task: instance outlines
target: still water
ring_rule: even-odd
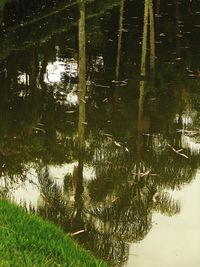
[[[72,1],[22,1],[20,5],[13,2],[4,6],[0,14],[0,169],[0,192],[2,196],[12,199],[27,209],[61,226],[64,230],[95,255],[105,260],[110,266],[143,267],[200,267],[200,248],[200,125],[199,18],[200,14],[199,1],[155,1],[147,0],[89,1],[85,4]]]

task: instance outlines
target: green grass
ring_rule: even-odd
[[[60,229],[54,225],[46,222],[38,217],[26,213],[23,209],[11,204],[5,200],[0,200],[0,266],[3,267],[11,266],[15,267],[44,266],[56,266],[93,267],[106,267],[107,265],[101,261],[96,259],[88,252],[83,249],[78,245]]]

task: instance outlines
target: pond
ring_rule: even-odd
[[[65,231],[96,256],[108,262],[109,266],[144,267],[199,267],[200,223],[200,87],[199,19],[200,13],[198,1],[108,0],[88,1],[42,1],[8,1],[0,10],[0,169],[0,194],[25,207],[28,212],[32,212],[61,226]]]

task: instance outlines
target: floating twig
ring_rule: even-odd
[[[151,170],[147,170],[145,173],[141,173],[140,177],[141,176],[142,177],[146,176],[150,174]]]
[[[85,229],[81,230],[80,230],[76,232],[72,233],[70,233],[70,236],[75,236],[82,233],[86,231]]]
[[[97,84],[94,82],[91,83],[96,87],[109,88],[111,87],[106,85]]]
[[[117,86],[123,86],[127,85],[128,80],[126,79],[127,80],[120,81],[116,80],[112,80],[112,84],[113,83]]]
[[[112,137],[110,138],[114,137],[112,135],[107,133],[103,133],[103,136]]]
[[[134,175],[142,177],[150,175],[148,176],[157,176],[157,174],[151,173],[151,170],[147,170],[146,172],[142,173],[143,172],[139,173],[133,173]]]
[[[190,158],[186,155],[182,153],[179,152],[183,150],[182,149],[180,150],[181,149],[177,150],[174,148],[169,144],[167,145],[177,154],[185,158],[189,159]]]

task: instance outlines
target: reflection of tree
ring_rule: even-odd
[[[181,56],[180,49],[180,38],[181,36],[180,31],[181,33],[180,26],[180,21],[181,23],[180,16],[180,7],[179,9],[180,2],[179,2],[176,0],[174,1],[175,7],[175,12],[176,28],[176,44],[177,50],[176,48],[177,57],[180,57]]]
[[[198,168],[199,162],[198,156],[193,155],[188,151],[186,151],[186,154],[191,158],[189,159],[185,159],[173,152],[170,148],[166,146],[166,148],[161,151],[160,151],[153,146],[152,148],[156,150],[151,152],[151,157],[147,157],[150,165],[148,166],[151,166],[155,173],[159,173],[160,175],[158,176],[157,183],[163,185],[168,188],[174,189],[175,188],[180,189],[181,186],[185,183],[187,183],[191,181],[195,176],[197,168]]]
[[[148,27],[148,23],[149,23],[150,31],[150,66],[151,74],[154,74],[155,68],[155,36],[154,21],[154,17],[153,4],[152,0],[145,0],[144,7],[144,13],[143,32],[142,48],[141,67],[141,73],[140,71],[141,76],[146,76],[146,65],[147,45]]]
[[[79,41],[79,124],[78,122],[79,138],[80,148],[82,149],[84,148],[85,138],[85,130],[86,116],[85,105],[86,85],[86,43],[85,22],[85,5],[84,1],[80,1],[80,14],[78,31]]]
[[[180,206],[170,197],[169,193],[164,192],[165,185],[157,183],[158,175],[154,177],[151,174],[144,176],[135,172],[139,169],[131,158],[124,159],[124,153],[117,153],[117,148],[109,146],[106,154],[106,147],[103,152],[105,161],[99,161],[95,163],[96,179],[89,182],[80,181],[78,186],[84,185],[85,191],[78,191],[77,186],[74,195],[72,184],[74,184],[72,176],[66,176],[65,185],[65,189],[63,190],[51,182],[47,182],[47,176],[43,181],[44,185],[41,185],[41,190],[44,201],[43,205],[39,206],[38,213],[47,218],[61,224],[64,229],[68,232],[75,232],[81,230],[87,230],[78,236],[78,240],[82,243],[96,255],[110,262],[112,266],[121,266],[127,260],[128,247],[127,243],[142,240],[151,228],[152,222],[152,214],[153,210],[172,216],[180,211]],[[148,169],[140,164],[140,169],[144,174]],[[157,191],[156,202],[152,199]],[[109,159],[114,165],[106,163]],[[72,195],[76,196],[74,200],[70,200]],[[81,169],[81,175],[84,174]]]
[[[36,95],[33,102],[29,97],[30,87],[25,98],[15,97],[5,97],[14,110],[3,109],[6,120],[3,115],[0,119],[1,126],[0,163],[1,173],[8,180],[16,175],[26,179],[25,174],[30,162],[42,166],[42,171],[38,172],[38,176],[41,199],[37,212],[43,216],[59,224],[69,233],[86,230],[76,237],[96,255],[103,258],[115,266],[120,266],[126,262],[128,256],[129,242],[136,242],[143,239],[151,227],[152,214],[154,210],[170,216],[177,214],[180,210],[180,205],[172,199],[166,189],[180,189],[184,183],[188,183],[194,178],[199,162],[198,158],[187,151],[182,151],[189,156],[189,160],[181,157],[168,148],[168,143],[177,149],[181,148],[181,135],[175,132],[177,127],[174,123],[174,119],[177,112],[181,118],[183,108],[176,107],[180,97],[166,99],[166,95],[156,102],[156,107],[152,105],[148,90],[149,83],[141,80],[139,102],[136,96],[133,102],[128,100],[130,92],[118,90],[116,96],[110,104],[108,96],[111,88],[107,91],[102,88],[93,94],[89,91],[91,103],[88,99],[87,111],[87,120],[90,134],[85,133],[86,117],[85,97],[86,91],[85,10],[84,3],[81,1],[81,13],[79,21],[79,116],[73,115],[74,110],[69,109],[72,124],[78,123],[78,138],[74,127],[66,124],[67,119],[66,109],[56,105],[52,92],[53,88],[44,84],[44,75],[48,62],[55,60],[55,41],[48,42],[53,51],[52,55],[43,45],[43,53],[39,54],[38,48],[33,51],[32,59],[28,67],[21,63],[13,71],[10,65],[5,86],[10,88],[12,80],[15,81],[14,90],[17,94],[23,86],[16,84],[18,70],[31,74],[31,87],[35,86],[38,75],[38,67],[41,63],[39,79],[43,92]],[[145,5],[141,76],[146,74],[146,56],[147,50],[148,20],[150,23],[150,68],[154,70],[155,56],[154,23],[152,1],[145,1]],[[61,164],[75,159],[79,159],[73,173],[65,176],[63,187],[55,183],[48,174],[48,167],[44,170],[44,166],[52,164]],[[120,1],[120,8],[117,65],[115,71],[116,77],[118,81],[123,25],[124,1]],[[85,182],[84,177],[84,166],[88,166],[93,170],[95,179]],[[60,46],[64,55],[66,42],[62,40]],[[85,138],[88,142],[85,151]],[[105,72],[103,78],[110,76]],[[100,97],[95,100],[95,93]],[[146,19],[146,8],[148,15]],[[9,124],[15,121],[13,125]]]
[[[165,215],[171,216],[175,215],[180,212],[181,206],[180,208],[180,203],[172,199],[169,193],[163,192],[165,193],[160,193],[156,199],[156,201],[155,210],[156,210],[162,213],[163,214],[167,214]]]
[[[114,266],[120,266],[127,261],[128,247],[127,243],[142,240],[151,228],[152,220],[152,212],[155,210],[170,216],[177,214],[180,210],[180,205],[172,199],[168,193],[164,191],[170,185],[173,187],[180,187],[181,181],[188,182],[193,178],[195,172],[189,173],[186,171],[193,168],[191,162],[181,158],[177,155],[172,153],[169,159],[172,158],[173,164],[168,162],[166,158],[159,163],[163,156],[171,153],[167,144],[160,150],[156,145],[154,138],[150,136],[147,138],[141,135],[142,143],[140,150],[140,159],[133,153],[136,149],[138,145],[136,141],[134,145],[132,138],[125,144],[130,153],[124,148],[122,143],[116,143],[111,136],[103,136],[97,140],[95,136],[90,135],[89,140],[90,146],[86,149],[84,159],[87,164],[94,168],[96,178],[88,182],[84,182],[83,171],[83,158],[79,157],[79,162],[72,176],[68,175],[65,179],[65,186],[63,190],[51,182],[47,182],[45,190],[44,184],[41,191],[44,199],[44,204],[39,206],[38,213],[45,217],[50,219],[57,223],[60,223],[67,232],[77,232],[81,230],[87,230],[78,236],[78,240],[82,243],[96,255],[103,258],[108,261]],[[178,167],[177,175],[172,177],[170,173],[173,168]],[[186,176],[178,176],[182,173],[188,174]],[[142,119],[143,111],[138,119]],[[73,195],[75,200],[70,200]],[[150,175],[156,172],[156,176]],[[155,201],[153,197],[157,194]]]
[[[88,201],[81,202],[76,191],[74,203],[65,198],[71,193],[66,194],[66,187],[64,196],[61,189],[57,185],[52,183],[48,177],[48,173],[47,172],[40,176],[41,195],[43,200],[42,205],[39,206],[37,212],[41,215],[61,225],[68,232],[75,232],[84,229],[88,230],[80,236],[79,241],[84,243],[87,248],[92,250],[97,256],[102,257],[114,266],[121,266],[122,263],[126,261],[128,252],[128,247],[126,243],[141,240],[147,233],[151,226],[151,214],[147,214],[144,209],[147,204],[148,207],[152,201],[148,202],[145,196],[146,192],[141,193],[139,188],[137,188],[134,184],[132,192],[127,199],[127,190],[130,190],[129,186],[125,185],[121,189],[120,193],[116,201],[110,201],[102,200],[98,205],[90,206],[94,202]],[[80,202],[84,204],[84,206],[80,206]],[[142,196],[142,200],[139,200],[140,196]]]
[[[119,79],[120,60],[121,56],[122,37],[123,29],[123,21],[124,5],[124,0],[121,0],[120,8],[119,13],[119,21],[118,38],[117,54],[116,67],[116,81],[120,80]]]
[[[154,136],[141,135],[145,133],[144,124],[140,129],[141,146],[139,159],[136,153],[138,146],[135,138],[136,134],[131,125],[121,130],[120,134],[127,137],[116,142],[116,129],[106,128],[111,135],[100,135],[99,131],[92,127],[91,123],[93,112],[86,117],[90,127],[90,134],[87,138],[87,147],[83,158],[79,157],[79,174],[73,182],[71,175],[65,178],[65,190],[52,182],[48,176],[48,172],[39,177],[43,202],[38,208],[38,213],[61,225],[67,233],[86,229],[87,231],[78,236],[79,241],[92,250],[97,255],[109,261],[115,266],[120,266],[128,257],[128,243],[140,240],[147,234],[151,227],[151,220],[152,212],[156,210],[168,215],[173,215],[178,213],[180,209],[179,205],[172,200],[164,190],[171,188],[180,188],[183,183],[189,183],[194,176],[199,161],[187,152],[183,151],[190,156],[191,160],[183,158],[173,152],[167,145],[169,143],[178,149],[177,144],[181,145],[179,134],[174,133],[176,128],[173,123],[174,111],[170,111],[170,115],[167,119],[169,130],[165,129],[161,131],[162,127],[167,123],[162,121],[163,115],[169,113],[162,111],[148,115],[152,118],[146,133],[156,132]],[[41,111],[45,119],[44,129],[49,134],[45,136],[41,133],[33,138],[31,130],[28,135],[23,135],[24,144],[19,140],[20,145],[27,145],[29,158],[22,154],[20,160],[33,161],[39,154],[43,165],[53,163],[62,163],[74,159],[80,146],[74,144],[77,139],[75,133],[62,126],[62,122],[66,120],[65,110],[56,110],[53,101],[49,101],[45,113],[41,107],[34,117],[29,117],[30,121],[37,122],[37,118],[41,118]],[[148,94],[144,94],[138,113],[138,117],[133,119],[133,125],[141,125],[143,119],[147,109]],[[95,179],[89,182],[84,182],[83,171],[83,159],[85,165],[92,167],[95,173]],[[43,140],[39,152],[33,149],[36,143],[27,143],[31,140]],[[154,128],[154,121],[161,122],[159,128]],[[70,133],[72,137],[66,145],[66,137]],[[157,191],[159,195],[153,203],[153,197]],[[59,139],[55,139],[56,131],[60,132]],[[148,175],[142,176],[147,170],[152,170]],[[127,129],[134,136],[126,135]],[[124,112],[117,119],[124,118]],[[49,157],[46,151],[52,151]],[[20,119],[27,118],[20,114]],[[156,135],[159,129],[161,134]],[[151,173],[158,176],[151,176]],[[122,101],[121,106],[125,105]],[[9,128],[5,126],[4,130]]]
[[[61,164],[67,160],[69,160],[73,157],[71,152],[74,154],[71,149],[74,145],[66,136],[71,136],[74,132],[73,128],[69,129],[68,125],[64,126],[63,121],[65,120],[66,114],[61,110],[56,110],[55,103],[53,102],[49,103],[50,99],[49,98],[46,104],[41,96],[32,101],[29,97],[22,99],[18,97],[10,98],[10,105],[5,107],[3,104],[0,111],[3,116],[0,116],[0,123],[1,127],[0,134],[0,166],[2,175],[10,178],[10,180],[17,180],[17,178],[24,180],[25,175],[31,164],[37,165],[41,160],[45,164],[55,163],[56,164]],[[66,150],[71,151],[70,153],[66,154]]]

